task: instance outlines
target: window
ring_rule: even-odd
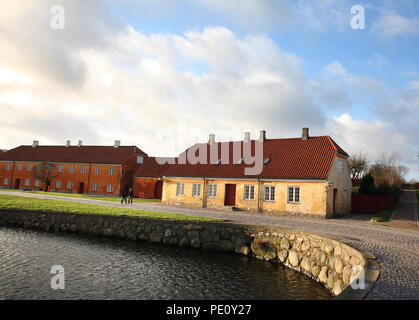
[[[140,156],[137,156],[137,163],[142,164],[144,160],[144,157]]]
[[[80,173],[84,174],[85,172],[86,174],[86,166],[81,166]]]
[[[67,183],[67,189],[72,189],[72,183],[73,182],[69,181]]]
[[[25,179],[25,186],[29,186],[30,184],[30,179]]]
[[[100,167],[95,167],[95,174],[100,174]]]
[[[70,165],[69,167],[69,171],[70,173],[74,173],[74,167],[75,169],[74,165]]]
[[[192,190],[192,196],[197,197],[199,197],[201,194],[201,184],[193,183]]]
[[[339,160],[338,163],[338,170],[339,174],[343,174],[344,172],[344,164],[343,160]]]
[[[35,181],[35,187],[39,187],[40,185],[40,181],[41,180],[37,179]]]
[[[61,181],[56,181],[56,188],[61,188]]]
[[[215,198],[217,195],[217,184],[209,184],[208,187],[208,197],[213,198]]]
[[[28,164],[27,167],[27,171],[32,171],[32,164]]]
[[[12,164],[8,163],[6,165],[6,171],[10,171],[11,169],[11,165]]]
[[[254,200],[254,188],[256,188],[252,185],[245,185],[244,188],[244,200]]]
[[[300,201],[300,187],[288,187],[288,202],[291,203],[299,203]]]
[[[184,194],[184,183],[177,183],[176,191],[176,195],[179,196],[183,196]]]
[[[64,166],[63,165],[59,165],[58,168],[58,172],[63,172]]]
[[[275,201],[275,186],[265,186],[264,189],[264,201]]]
[[[92,189],[93,191],[97,191],[99,187],[98,183],[93,183]]]
[[[9,179],[8,178],[4,178],[4,185],[8,185],[9,183]]]
[[[22,164],[18,164],[17,169],[19,171],[23,170],[22,169]]]
[[[113,185],[112,184],[108,184],[107,187],[107,192],[113,192]]]
[[[109,176],[110,175],[114,175],[115,171],[115,168],[111,167],[110,167],[108,171]]]

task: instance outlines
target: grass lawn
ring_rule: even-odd
[[[11,191],[19,191],[23,192],[41,194],[46,195],[61,196],[68,197],[83,198],[87,198],[97,200],[106,201],[119,202],[121,201],[121,197],[111,196],[102,195],[82,194],[65,193],[59,192],[54,192],[34,191],[12,190],[8,190]],[[134,198],[133,203],[155,202],[161,202],[161,200],[157,199],[148,199]]]
[[[6,195],[0,194],[0,209],[4,209],[25,210],[41,212],[59,212],[85,214],[96,214],[120,216],[130,216],[161,219],[193,221],[223,221],[219,219],[216,219],[192,216],[170,213],[160,212],[156,212],[124,208],[116,208],[99,205],[78,203],[56,200],[32,198],[26,197]]]
[[[390,217],[392,213],[392,210],[385,210],[377,213],[370,221],[383,222],[388,222]]]

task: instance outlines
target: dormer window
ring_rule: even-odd
[[[265,165],[269,163],[270,162],[270,158],[266,158],[265,157],[264,162]]]
[[[137,162],[138,164],[142,164],[144,160],[144,157],[142,156],[137,156]]]

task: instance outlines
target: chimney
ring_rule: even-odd
[[[78,143],[78,147],[81,147],[82,145],[82,140],[79,140]]]
[[[39,141],[35,140],[34,139],[32,146],[32,147],[36,147],[39,146]]]
[[[121,141],[119,140],[115,140],[114,145],[115,149],[116,148],[120,147],[121,143]]]
[[[70,139],[69,141],[68,139],[66,142],[66,147],[70,147],[71,143]]]
[[[259,142],[264,142],[266,139],[266,130],[260,130]]]
[[[208,144],[211,146],[215,144],[215,134],[209,134],[209,140]]]
[[[245,132],[244,138],[244,142],[246,143],[250,142],[250,132]]]
[[[302,131],[302,140],[308,140],[309,138],[309,128],[303,128]]]

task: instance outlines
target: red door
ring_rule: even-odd
[[[228,206],[233,206],[235,205],[236,191],[236,185],[234,184],[226,184],[225,187],[225,205]]]
[[[155,199],[161,199],[162,197],[162,192],[163,182],[160,180],[158,180],[155,185]]]

